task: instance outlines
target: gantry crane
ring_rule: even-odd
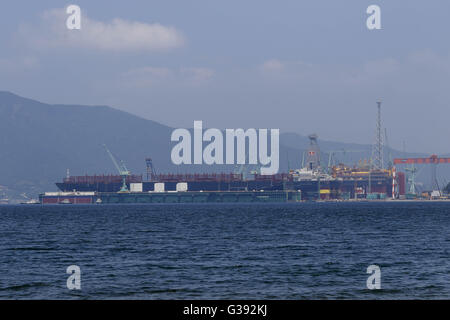
[[[431,170],[432,168],[431,175],[431,180],[432,188],[436,188],[436,190],[440,192],[440,189],[436,174],[436,168],[438,164],[449,163],[450,163],[450,158],[442,158],[438,156],[434,154],[427,158],[400,158],[394,159],[394,165],[399,164],[430,164],[432,165]]]
[[[121,159],[120,161],[120,165],[119,163],[114,156],[110,151],[104,143],[103,145],[105,149],[119,173],[119,174],[122,178],[122,186],[119,192],[123,193],[128,192],[129,192],[126,182],[127,177],[131,174],[129,170],[127,168],[125,164]]]

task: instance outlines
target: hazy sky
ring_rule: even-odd
[[[206,126],[221,128],[255,127],[274,128],[306,134],[316,132],[322,139],[364,143],[373,143],[377,98],[383,99],[383,124],[388,129],[390,145],[401,150],[404,140],[407,150],[441,154],[450,152],[448,138],[450,134],[450,4],[449,0],[417,1],[409,0],[383,1],[379,0],[277,1],[250,0],[108,1],[3,1],[0,5],[0,89],[50,103],[109,105],[175,127],[193,127],[193,120],[203,120]],[[82,30],[67,30],[65,26],[65,6],[76,3],[82,10]],[[366,8],[374,3],[381,7],[382,30],[368,30],[366,26]]]

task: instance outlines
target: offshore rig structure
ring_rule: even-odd
[[[335,151],[328,151],[329,158],[328,166],[322,166],[321,154],[316,133],[309,135],[309,148],[303,155],[301,168],[272,175],[261,175],[257,166],[251,168],[247,164],[236,167],[233,173],[157,174],[151,158],[146,158],[146,176],[131,174],[124,162],[119,160],[104,146],[118,172],[118,175],[96,175],[72,176],[68,173],[62,182],[56,182],[59,192],[47,192],[40,195],[40,203],[47,204],[103,203],[168,203],[205,202],[280,202],[314,200],[360,200],[413,199],[418,197],[415,187],[415,164],[432,164],[434,169],[432,180],[436,181],[436,165],[440,163],[450,163],[450,158],[440,158],[434,155],[429,158],[389,159],[385,165],[383,151],[388,146],[386,129],[384,132],[386,143],[384,143],[381,120],[381,101],[378,101],[375,139],[370,160],[360,160],[358,164],[351,166],[341,163],[332,166],[331,159]],[[396,166],[411,164],[413,167],[406,167],[405,172],[397,171]],[[439,186],[430,196],[441,197]]]

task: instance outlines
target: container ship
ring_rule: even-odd
[[[395,168],[374,170],[365,163],[352,167],[341,164],[322,170],[320,163],[320,153],[316,135],[310,135],[310,144],[305,165],[300,169],[273,175],[261,175],[256,171],[251,173],[251,177],[247,178],[243,173],[197,174],[156,174],[150,158],[146,158],[147,170],[146,180],[142,175],[132,175],[123,163],[119,163],[107,149],[120,174],[116,175],[67,176],[62,182],[56,182],[59,192],[48,192],[40,195],[40,202],[44,204],[80,204],[103,203],[178,203],[201,202],[280,202],[318,200],[385,199],[396,193],[404,194],[405,177],[403,173],[395,174]]]

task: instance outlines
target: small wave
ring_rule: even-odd
[[[50,284],[42,282],[31,282],[33,283],[29,283],[17,285],[1,288],[0,287],[0,291],[19,291],[30,288],[42,287],[46,287],[50,286]]]
[[[13,251],[50,251],[55,250],[55,248],[47,247],[17,247],[13,248],[8,248],[4,250]]]

